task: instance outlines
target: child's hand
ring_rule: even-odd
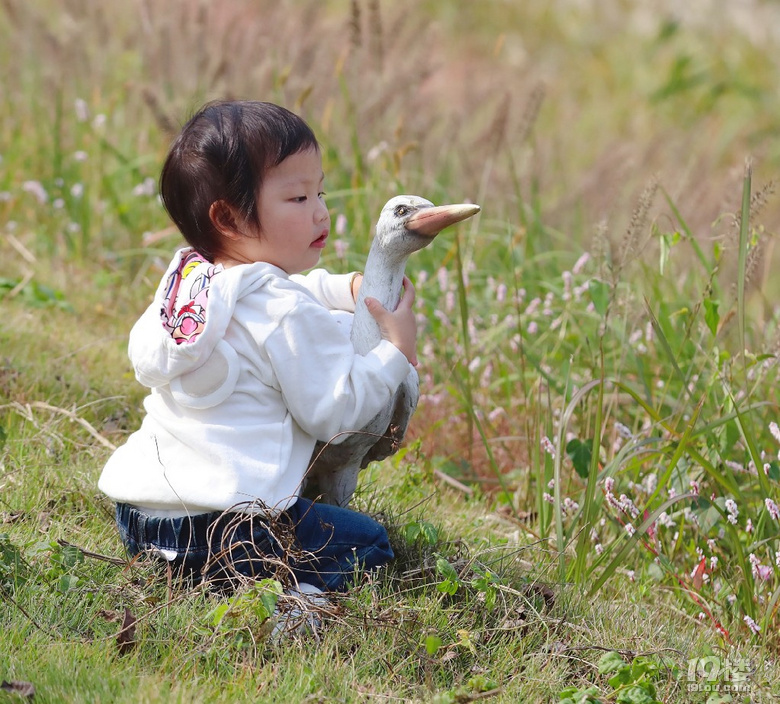
[[[351,282],[351,290],[352,296],[354,301],[357,302],[359,290],[362,283],[363,277],[362,273],[357,272],[353,276]]]
[[[366,298],[365,302],[369,311],[379,325],[382,337],[389,341],[401,351],[413,366],[418,366],[416,350],[417,327],[414,313],[412,309],[415,297],[415,288],[408,278],[404,277],[403,285],[404,291],[401,299],[395,311],[389,311],[375,298]]]

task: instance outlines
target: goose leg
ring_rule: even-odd
[[[320,502],[343,507],[347,507],[356,489],[358,478],[359,466],[344,466],[337,469],[321,471],[318,476]]]

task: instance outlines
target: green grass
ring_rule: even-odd
[[[777,421],[778,285],[771,275],[778,214],[772,181],[780,166],[776,43],[762,29],[777,26],[776,6],[755,0],[749,26],[729,10],[695,18],[663,9],[649,16],[631,2],[578,4],[560,12],[526,3],[351,3],[249,3],[233,0],[215,8],[181,1],[114,7],[91,0],[8,0],[0,5],[0,57],[7,69],[0,97],[0,614],[0,682],[29,682],[38,701],[557,701],[563,691],[629,702],[633,685],[665,702],[707,701],[686,689],[691,659],[744,658],[758,667],[749,680],[754,698],[780,690],[777,674],[780,530],[771,508],[780,501]],[[203,100],[228,95],[277,100],[303,112],[322,140],[331,215],[344,219],[346,253],[327,252],[322,263],[336,272],[362,267],[373,222],[384,200],[400,192],[416,192],[438,203],[473,200],[483,207],[482,215],[442,235],[408,264],[418,292],[422,393],[406,449],[363,474],[355,506],[383,517],[399,558],[387,570],[337,600],[321,634],[273,644],[255,602],[226,621],[215,618],[227,601],[198,591],[172,590],[150,564],[124,562],[109,503],[95,485],[106,457],[141,422],[143,397],[126,360],[126,337],[178,242],[151,188],[175,127]],[[126,609],[137,621],[132,647],[116,641]],[[619,676],[600,660],[614,650],[634,669]],[[0,688],[0,702],[20,697]]]

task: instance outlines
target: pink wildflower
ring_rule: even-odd
[[[347,229],[348,221],[346,215],[343,213],[339,213],[336,218],[334,229],[336,235],[342,236],[346,233]]]
[[[620,506],[625,513],[629,514],[632,518],[636,518],[639,514],[639,510],[631,499],[625,494],[621,494],[619,501]]]
[[[727,519],[732,525],[736,525],[737,521],[737,517],[739,513],[738,508],[736,502],[732,499],[727,499],[725,502],[725,507],[727,511]]]
[[[501,407],[497,407],[492,410],[488,413],[488,418],[491,422],[495,422],[503,415],[505,415],[505,410]]]
[[[581,273],[587,263],[590,259],[590,255],[587,251],[579,257],[573,266],[571,271],[574,275]]]
[[[29,180],[22,183],[22,190],[33,195],[41,205],[48,201],[48,195],[44,187],[39,181],[33,180]]]
[[[743,619],[745,623],[754,634],[759,634],[761,629],[758,625],[749,615],[744,615]]]
[[[526,308],[525,313],[528,315],[533,315],[536,311],[541,303],[542,302],[540,298],[536,297],[537,298],[532,299]]]
[[[751,564],[751,570],[754,577],[758,577],[758,569],[761,565],[760,560],[754,553],[749,553],[749,561]]]
[[[74,109],[76,116],[77,121],[82,123],[87,121],[89,118],[89,109],[87,103],[84,99],[80,98],[76,98],[74,102]]]
[[[452,291],[447,291],[445,295],[445,307],[447,311],[452,311],[455,306],[455,293]]]
[[[447,291],[449,282],[449,276],[448,271],[445,267],[440,267],[437,272],[437,278],[440,290],[443,292]]]
[[[564,284],[564,289],[562,297],[564,301],[568,301],[571,297],[572,283],[572,273],[568,271],[564,271],[562,275],[563,280]]]
[[[573,500],[569,497],[566,497],[563,502],[563,506],[566,513],[575,513],[579,508],[579,504]]]

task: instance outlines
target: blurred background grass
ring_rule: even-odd
[[[712,237],[711,224],[725,212],[736,210],[744,158],[753,156],[758,184],[771,179],[780,160],[778,94],[777,3],[757,0],[735,4],[710,0],[691,3],[611,1],[398,3],[345,1],[257,3],[245,0],[102,3],[90,0],[3,0],[0,18],[0,55],[3,61],[2,188],[13,196],[3,204],[3,217],[30,226],[45,218],[33,200],[19,197],[21,183],[31,178],[49,186],[49,194],[83,181],[87,205],[68,213],[85,230],[76,249],[133,250],[145,228],[166,223],[159,211],[140,208],[130,193],[145,178],[155,178],[169,140],[190,112],[208,98],[234,97],[276,100],[303,112],[328,147],[330,190],[356,189],[361,227],[366,225],[383,201],[400,190],[419,191],[437,200],[479,199],[489,219],[519,223],[533,211],[564,240],[588,244],[596,222],[607,217],[611,232],[620,233],[639,193],[655,173],[699,237]],[[772,230],[779,216],[776,204],[763,218]],[[86,162],[73,161],[77,151],[91,155]],[[50,231],[41,242],[63,237]],[[83,100],[81,118],[73,110]]]

